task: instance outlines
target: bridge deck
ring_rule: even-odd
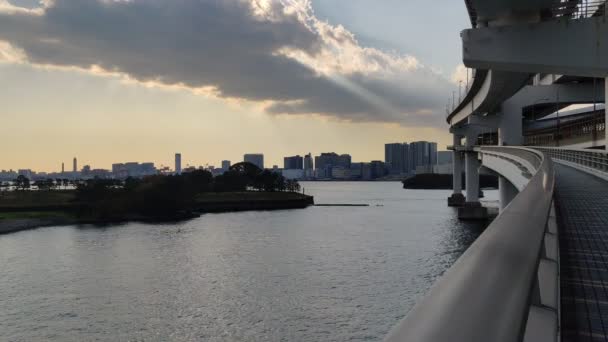
[[[561,281],[562,341],[608,341],[608,182],[574,169],[556,164],[557,181],[556,202],[560,236]]]

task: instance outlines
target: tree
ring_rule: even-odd
[[[53,180],[51,179],[42,179],[35,182],[39,190],[51,190],[53,186]]]
[[[200,193],[210,191],[212,188],[213,179],[213,175],[209,171],[205,170],[196,170],[182,175],[188,184],[188,186],[192,188],[196,193]]]
[[[124,182],[124,189],[127,191],[132,191],[136,189],[141,183],[141,180],[138,179],[133,177],[127,177]]]
[[[298,181],[291,179],[287,180],[286,181],[286,187],[287,191],[294,192],[299,192],[301,188],[299,183],[298,182]]]
[[[16,188],[23,191],[30,188],[30,180],[26,177],[23,175],[19,175],[15,181],[14,181]]]

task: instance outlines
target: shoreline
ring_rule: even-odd
[[[57,206],[43,207],[39,206],[10,208],[0,208],[0,213],[8,214],[9,218],[0,218],[0,235],[39,228],[66,225],[78,225],[82,224],[99,225],[117,224],[131,222],[159,223],[172,221],[176,222],[196,218],[209,213],[222,213],[252,211],[270,211],[279,210],[302,209],[314,205],[314,197],[299,194],[298,198],[272,199],[255,198],[256,195],[243,196],[248,198],[244,199],[232,198],[221,201],[198,201],[191,209],[187,209],[166,217],[153,217],[135,214],[130,214],[114,219],[106,219],[71,216],[68,211],[57,211]]]

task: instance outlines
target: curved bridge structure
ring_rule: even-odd
[[[385,341],[517,341],[522,336],[537,337],[548,331],[556,334],[558,301],[557,288],[557,267],[558,251],[554,213],[552,206],[554,187],[554,173],[552,160],[543,153],[531,149],[510,147],[483,147],[475,149],[481,154],[484,165],[501,170],[514,182],[522,187],[522,191],[432,288],[427,295],[391,333]]]
[[[435,284],[428,293],[385,338],[390,341],[608,341],[608,154],[606,150],[606,101],[608,94],[608,6],[605,0],[464,0],[473,27],[462,32],[464,65],[473,69],[473,78],[464,95],[448,112],[447,119],[453,138],[454,190],[447,204],[457,207],[461,219],[486,219],[486,209],[479,203],[479,169],[484,168],[499,175],[500,213],[478,239]],[[593,105],[564,117],[563,110],[573,104]],[[484,134],[496,134],[497,145],[482,145]],[[463,193],[461,177],[463,171],[466,175],[467,193]]]

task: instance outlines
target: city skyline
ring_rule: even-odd
[[[385,155],[384,146],[387,142],[382,142],[380,147],[375,146],[378,151],[371,158],[361,157],[357,157],[357,154],[347,150],[344,151],[329,147],[327,149],[318,151],[308,151],[289,153],[279,156],[273,156],[271,159],[266,152],[261,152],[264,156],[265,167],[270,168],[274,165],[283,166],[285,157],[300,155],[303,158],[306,154],[311,153],[313,157],[328,152],[346,153],[352,156],[353,161],[359,162],[377,160],[385,160]],[[142,158],[136,156],[130,159],[118,160],[111,160],[106,164],[97,163],[92,158],[85,156],[76,156],[66,157],[65,160],[73,162],[74,157],[78,160],[78,164],[83,166],[87,165],[94,169],[112,169],[112,165],[118,163],[139,162],[141,163],[150,162],[154,163],[157,167],[169,167],[173,170],[175,163],[175,156],[176,152],[173,151],[162,157],[162,161]],[[221,167],[222,161],[232,161],[232,164],[243,161],[245,153],[240,153],[236,152],[233,158],[227,157],[221,157],[214,161],[212,160],[207,162],[204,158],[193,157],[187,154],[183,153],[182,168],[188,167],[213,166],[217,168]],[[18,165],[11,167],[6,167],[0,164],[0,170],[11,170],[16,171],[20,169],[29,169],[38,172],[54,173],[62,171],[62,164],[67,162],[59,160],[56,167],[48,169],[32,167],[25,165]],[[438,151],[445,151],[446,146],[438,145]],[[394,141],[406,141],[402,139]],[[204,162],[197,162],[199,160]]]
[[[70,156],[80,156],[80,162],[106,168],[118,160],[151,160],[164,165],[172,165],[171,153],[181,151],[192,165],[217,164],[224,158],[235,160],[248,151],[265,151],[268,164],[281,164],[283,156],[308,152],[319,153],[330,150],[350,151],[357,160],[382,159],[383,150],[376,148],[386,141],[427,140],[431,137],[444,147],[450,143],[444,119],[445,100],[458,88],[457,77],[461,71],[459,56],[450,54],[459,46],[458,29],[467,24],[466,10],[457,4],[410,4],[392,0],[384,9],[362,0],[276,2],[276,6],[265,6],[253,1],[225,2],[177,2],[173,11],[158,13],[153,1],[141,1],[130,7],[128,2],[106,2],[91,0],[87,9],[110,15],[98,18],[94,26],[78,27],[75,18],[82,14],[76,1],[45,2],[44,8],[35,0],[9,0],[0,3],[0,78],[9,85],[0,94],[4,115],[0,135],[0,145],[10,147],[0,162],[0,169],[29,168],[54,172],[61,160],[71,167]],[[429,37],[450,37],[443,45],[434,44],[413,34],[417,19],[405,22],[393,14],[398,11],[409,12],[414,7],[422,7],[429,11],[445,11],[456,14],[432,28]],[[217,13],[216,19],[241,23],[232,32],[223,30],[211,37],[205,24],[222,27],[213,21],[198,20],[190,13]],[[186,50],[170,51],[173,63],[166,63],[166,42],[191,35],[182,33],[195,27],[200,40],[183,42]],[[160,15],[165,20],[141,20],[142,28],[120,30],[121,19],[135,13]],[[108,48],[84,54],[72,53],[103,32]],[[146,40],[134,33],[151,31],[167,33]],[[149,63],[123,63],[142,55],[150,56]],[[200,25],[182,27],[182,16],[196,20]],[[44,53],[53,41],[59,53]],[[281,18],[277,21],[257,20],[260,15]],[[239,40],[256,31],[251,43]],[[219,58],[208,58],[208,50],[216,50]],[[240,48],[235,54],[225,50],[227,45]],[[387,24],[395,28],[389,36],[384,28]],[[125,46],[142,47],[143,51],[121,48]],[[319,65],[301,56],[314,56]],[[273,71],[261,70],[258,65],[268,65]],[[82,32],[84,40],[68,32]],[[112,11],[103,11],[100,6],[112,6]],[[114,28],[131,34],[115,34]],[[28,42],[43,42],[41,46],[32,46]],[[333,41],[329,32],[342,38]],[[111,13],[125,13],[117,19]],[[308,24],[298,18],[310,18]],[[361,25],[363,16],[369,24]],[[170,12],[178,17],[165,17]],[[145,41],[150,45],[133,44]]]

